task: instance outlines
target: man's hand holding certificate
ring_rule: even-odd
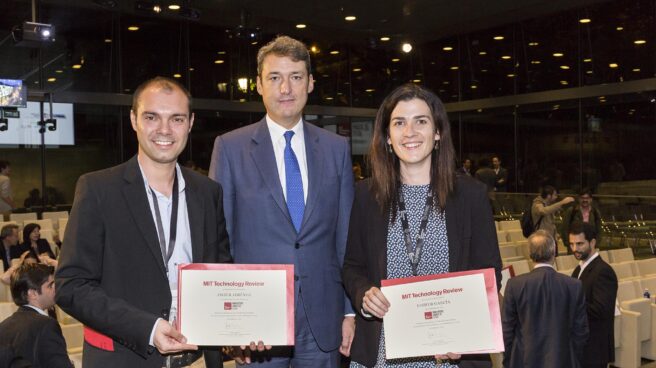
[[[202,345],[243,346],[255,342],[264,342],[268,345],[294,345],[294,300],[293,265],[265,265],[187,264],[179,267],[179,330],[191,344]]]
[[[444,354],[450,352],[461,354],[500,352],[504,350],[495,275],[493,269],[482,270],[458,272],[446,274],[413,277],[401,279],[383,280],[380,291],[388,303],[388,309],[384,315],[386,359]],[[366,308],[378,313],[378,307]],[[365,306],[367,306],[367,295],[365,295]],[[371,305],[376,304],[373,297]]]

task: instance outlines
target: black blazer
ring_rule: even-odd
[[[579,281],[558,273],[551,267],[539,267],[527,274],[511,278],[506,285],[503,305],[502,320],[505,349],[503,366],[506,368],[542,367],[547,368],[580,367],[583,349],[588,337],[588,326],[582,285]]]
[[[590,338],[584,349],[584,365],[604,365],[615,360],[614,337],[614,314],[618,285],[618,281],[614,270],[598,255],[584,270],[580,277],[585,295],[586,301],[586,307],[590,329]],[[577,266],[571,277],[578,278],[580,271],[580,266]]]
[[[125,163],[108,169],[84,175],[79,179],[56,274],[57,302],[60,307],[83,324],[114,339],[114,352],[101,350],[84,343],[83,365],[91,367],[145,367],[162,368],[165,358],[148,343],[151,332],[157,318],[168,319],[171,302],[171,294],[154,222],[137,159],[133,158]],[[222,192],[220,186],[206,177],[185,168],[181,168],[186,185],[185,189],[194,263],[231,262],[222,206]]]
[[[15,259],[19,258],[26,251],[31,252],[29,256],[38,260],[38,255],[39,254],[47,253],[50,258],[55,259],[56,258],[49,243],[46,239],[39,239],[37,242],[37,246],[38,254],[34,250],[31,246],[29,240],[18,245],[10,247],[10,258]]]
[[[351,214],[347,247],[343,270],[343,278],[344,284],[356,311],[356,332],[351,351],[351,359],[370,368],[375,364],[382,324],[380,319],[365,319],[360,312],[364,293],[372,287],[380,287],[382,279],[386,279],[387,261],[387,235],[389,214],[383,214],[369,189],[369,179],[357,183],[354,203]],[[498,286],[501,279],[501,261],[492,213],[484,185],[469,176],[457,175],[454,192],[448,197],[446,205],[446,224],[449,247],[449,272],[489,268],[495,268]],[[467,368],[467,360],[489,360],[489,355],[467,355],[459,364],[460,368]]]
[[[33,368],[72,368],[73,366],[67,354],[66,345],[61,328],[55,319],[41,315],[30,307],[23,306],[0,324],[0,346],[10,346],[16,355],[31,362]]]

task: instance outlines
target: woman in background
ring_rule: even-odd
[[[347,247],[343,270],[344,285],[357,312],[356,332],[351,351],[351,367],[491,367],[488,355],[460,355],[444,352],[439,355],[416,358],[385,360],[385,336],[382,326],[382,319],[391,305],[380,290],[381,280],[495,267],[499,284],[501,263],[492,213],[484,185],[468,176],[455,174],[456,160],[447,116],[443,104],[435,94],[415,84],[406,84],[394,90],[383,102],[376,116],[373,139],[369,155],[372,177],[356,184],[355,199],[351,215]],[[408,230],[410,236],[404,237],[404,230]]]
[[[25,224],[23,231],[23,243],[18,246],[10,248],[10,256],[12,259],[20,257],[25,251],[29,251],[28,257],[34,258],[47,265],[54,266],[56,267],[58,263],[50,245],[48,241],[40,237],[40,225],[33,223]]]

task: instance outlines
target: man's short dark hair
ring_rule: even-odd
[[[12,297],[16,305],[21,306],[28,304],[28,290],[35,290],[41,295],[41,286],[48,281],[49,277],[55,272],[53,267],[38,263],[25,263],[18,268],[11,276],[11,291]]]
[[[529,249],[529,255],[532,260],[537,263],[552,263],[555,256],[556,248],[556,244],[553,236],[544,230],[538,230],[531,234],[528,239]]]
[[[9,161],[4,160],[0,160],[0,171],[4,170],[5,169],[9,166],[10,166],[10,165]]]
[[[591,197],[593,196],[591,188],[587,187],[585,187],[579,191],[579,196],[582,196],[587,195]]]
[[[138,109],[138,105],[140,96],[147,87],[154,85],[161,88],[167,92],[172,92],[176,88],[178,89],[187,97],[189,114],[191,117],[192,105],[192,98],[190,93],[182,84],[175,80],[167,77],[158,76],[144,82],[137,87],[133,94],[132,103],[132,111],[136,114]]]
[[[294,62],[303,61],[305,62],[306,70],[309,78],[311,71],[311,64],[310,55],[306,45],[302,42],[288,36],[279,36],[265,45],[258,51],[257,58],[257,75],[262,78],[263,60],[270,54],[281,57],[290,57]]]
[[[545,185],[542,189],[541,193],[541,197],[544,199],[558,191],[556,189],[556,188],[550,185]]]
[[[584,234],[585,239],[589,242],[593,239],[596,239],[597,236],[595,228],[591,224],[584,222],[577,221],[571,224],[569,231],[569,234],[573,235]]]
[[[4,226],[3,226],[1,230],[0,231],[0,240],[2,240],[6,238],[7,236],[11,236],[13,232],[14,229],[18,230],[18,225],[14,224],[8,224]]]

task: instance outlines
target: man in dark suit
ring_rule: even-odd
[[[344,256],[350,210],[353,198],[353,177],[348,140],[304,121],[301,113],[314,84],[310,69],[309,53],[304,43],[282,35],[265,46],[258,53],[257,91],[262,97],[267,113],[261,121],[217,137],[214,147],[209,175],[224,187],[224,207],[235,263],[293,264],[295,272],[295,348],[279,348],[256,355],[262,366],[275,367],[299,366],[304,367],[338,367],[340,351],[348,355],[354,332],[354,316],[349,301],[345,297],[340,275]]]
[[[86,368],[107,367],[178,367],[190,365],[199,355],[191,352],[169,355],[196,349],[173,326],[177,308],[177,264],[227,262],[231,260],[222,207],[222,190],[216,183],[175,163],[185,145],[193,123],[190,94],[180,84],[167,78],[158,77],[144,83],[135,90],[130,118],[139,144],[138,155],[118,166],[81,176],[78,182],[57,272],[57,303],[67,312],[86,325],[83,364]]]
[[[567,367],[573,368],[581,366],[583,347],[588,337],[588,325],[582,286],[579,281],[558,273],[553,266],[556,248],[554,238],[544,230],[538,230],[528,238],[530,257],[537,264],[530,273],[511,278],[506,285],[503,305],[502,322],[505,347],[504,360],[504,367],[520,368],[529,367],[533,368],[548,367],[558,368]]]
[[[0,346],[8,346],[18,356],[31,363],[31,367],[38,368],[72,368],[73,366],[67,354],[66,345],[61,328],[56,320],[48,316],[46,311],[55,305],[55,291],[52,267],[41,264],[25,264],[18,268],[12,276],[11,288],[13,300],[20,308],[0,324]]]
[[[494,191],[499,192],[507,192],[507,183],[508,173],[507,169],[501,167],[501,162],[499,156],[493,156],[492,159],[493,168],[495,175]]]
[[[19,240],[18,230],[18,226],[14,224],[6,224],[0,231],[0,255],[4,269],[4,271],[8,270],[11,266],[11,247],[16,246]]]
[[[586,308],[590,329],[590,338],[584,349],[584,367],[606,367],[608,363],[614,361],[614,316],[618,285],[618,281],[615,272],[600,256],[596,248],[596,236],[594,226],[589,223],[574,222],[569,229],[569,243],[575,256],[580,262],[573,272],[572,277],[577,278],[582,282],[586,300]]]

